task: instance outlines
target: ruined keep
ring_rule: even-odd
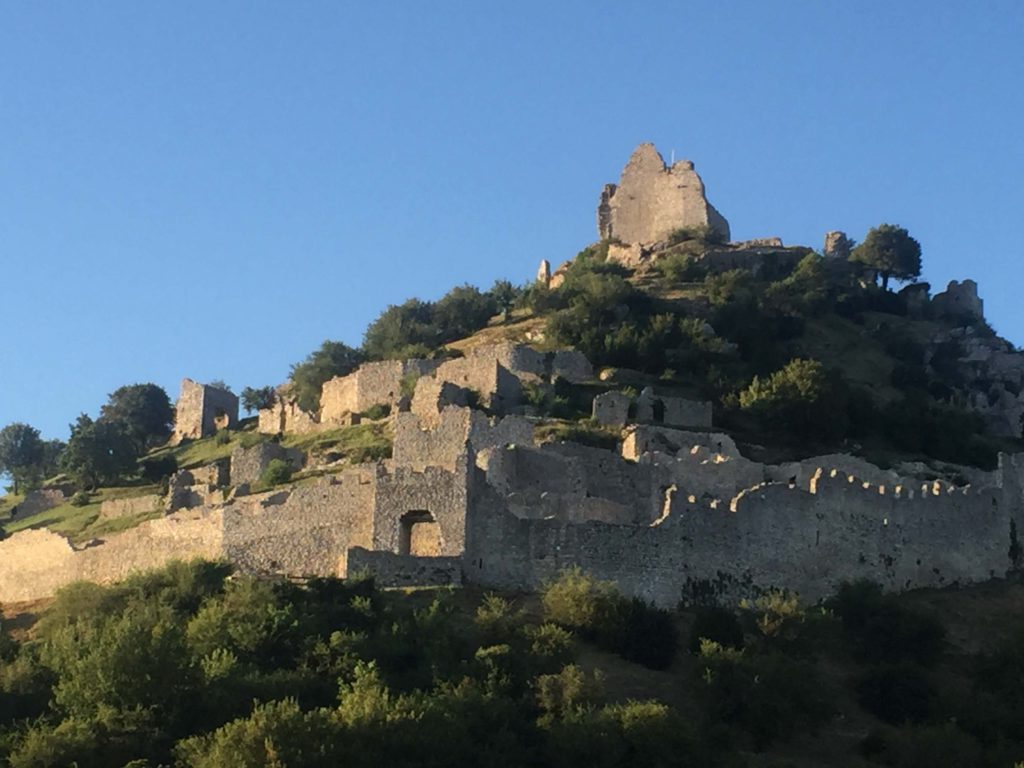
[[[619,184],[608,184],[603,189],[597,211],[598,233],[602,240],[617,240],[627,244],[650,244],[666,240],[673,231],[683,227],[708,226],[715,230],[726,240],[730,239],[729,222],[707,201],[703,183],[690,160],[681,160],[668,167],[652,143],[645,143],[638,147],[623,170]]]
[[[177,444],[186,439],[198,439],[215,434],[220,429],[235,429],[238,424],[238,397],[229,391],[196,382],[188,378],[183,378],[181,386],[181,391],[175,407],[175,425],[170,440],[171,444]]]

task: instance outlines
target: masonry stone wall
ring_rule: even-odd
[[[443,556],[460,556],[465,549],[465,528],[469,498],[469,476],[476,469],[469,466],[467,457],[452,471],[430,466],[420,473],[403,467],[396,467],[392,474],[379,474],[377,496],[373,522],[373,540],[371,549],[405,554],[403,540],[407,540],[412,524],[424,514],[437,526],[439,540],[437,554]]]
[[[406,377],[421,376],[433,370],[437,364],[431,361],[411,359],[404,361],[392,360],[366,363],[347,376],[334,378],[325,383],[322,388],[320,422],[326,424],[340,424],[346,413],[361,413],[376,405],[386,404],[395,407],[403,396],[402,387]]]
[[[415,413],[398,413],[393,421],[395,432],[393,451],[394,465],[421,471],[429,466],[453,470],[469,449],[474,454],[511,443],[531,445],[533,441],[533,424],[526,419],[516,416],[488,418],[483,412],[464,407],[448,406],[433,420],[424,421]]]
[[[728,221],[706,200],[704,186],[691,161],[681,160],[668,167],[652,144],[642,144],[634,152],[623,171],[618,185],[605,185],[598,207],[598,229],[601,239],[609,240],[614,238],[626,243],[652,243],[666,240],[673,231],[682,227],[707,225],[718,231],[727,241],[730,236]]]
[[[979,319],[984,317],[983,302],[978,296],[977,283],[969,279],[961,282],[954,280],[949,282],[946,291],[936,294],[932,300],[932,306],[939,315],[961,316]]]
[[[53,595],[60,588],[78,580],[88,580],[103,583],[119,581],[135,572],[158,567],[176,559],[215,558],[222,556],[221,521],[217,514],[199,514],[189,512],[149,521],[76,550],[65,537],[44,529],[21,531],[0,542],[0,603],[33,600]]]
[[[112,500],[106,500],[101,503],[99,517],[105,519],[115,518],[157,511],[162,509],[164,501],[163,497],[155,494]]]
[[[496,449],[490,453],[486,471],[487,482],[515,515],[523,517],[555,517],[566,520],[598,519],[633,524],[650,522],[660,511],[662,490],[656,486],[650,467],[623,461],[616,453],[570,443],[558,443],[536,448],[518,444]]]
[[[694,446],[689,450],[680,451],[674,454],[655,452],[644,454],[637,462],[651,466],[660,487],[674,486],[680,493],[701,498],[729,498],[740,490],[758,485],[765,481],[765,466],[739,456],[733,457],[714,452],[703,446]]]
[[[304,459],[302,452],[295,449],[288,449],[275,442],[268,441],[259,443],[251,447],[236,446],[232,451],[230,465],[230,484],[235,486],[257,483],[272,461],[278,459],[289,462],[295,470],[303,467]]]
[[[198,439],[212,435],[219,429],[235,429],[238,424],[238,397],[229,391],[201,384],[185,377],[182,381],[180,394],[175,409],[175,423],[171,438],[171,444],[177,444],[186,439]]]
[[[441,412],[450,406],[468,406],[472,396],[469,389],[457,385],[451,382],[431,376],[423,376],[417,382],[411,404],[410,411],[422,422],[426,424],[435,424],[439,421]]]
[[[60,489],[45,488],[29,491],[25,496],[22,502],[16,506],[12,513],[16,517],[27,517],[51,509],[64,503],[67,499],[65,492]]]
[[[338,569],[349,546],[371,546],[374,508],[377,491],[377,467],[356,468],[324,478],[315,483],[238,499],[223,508],[225,555],[242,570],[255,573],[300,576],[322,576],[345,575]]]
[[[694,432],[655,426],[638,425],[628,428],[622,444],[622,454],[626,459],[637,460],[642,454],[656,451],[673,455],[682,450],[688,451],[695,446],[703,446],[718,454],[730,457],[742,457],[734,441],[728,434],[711,432]]]
[[[258,432],[265,434],[280,434],[284,433],[307,434],[323,430],[329,426],[321,424],[318,417],[303,410],[295,400],[283,398],[278,396],[270,407],[258,410]]]
[[[688,594],[711,589],[728,602],[770,587],[786,587],[813,601],[831,594],[841,581],[867,577],[895,590],[981,580],[1003,575],[1008,570],[1009,522],[1013,513],[994,490],[941,492],[882,489],[842,474],[822,473],[807,491],[780,483],[747,490],[728,502],[703,505],[674,495],[667,515],[650,526],[609,525],[596,522],[573,524],[553,519],[525,519],[500,511],[484,520],[471,516],[467,540],[466,566],[472,580],[485,585],[536,588],[568,565],[578,565],[600,578],[614,581],[623,591],[671,608]]]
[[[368,573],[372,575],[377,586],[386,587],[437,586],[458,585],[462,583],[462,557],[423,557],[407,555],[400,555],[384,551],[375,551],[355,546],[347,552],[347,570],[349,574]]]
[[[439,381],[445,381],[462,388],[474,391],[479,395],[481,405],[492,410],[502,412],[519,404],[521,396],[521,381],[506,368],[498,362],[494,355],[480,352],[465,357],[447,361],[441,364],[434,373],[434,378]]]
[[[611,426],[624,426],[628,422],[630,408],[633,402],[633,398],[621,392],[606,392],[595,397],[592,406],[592,416],[599,424]]]

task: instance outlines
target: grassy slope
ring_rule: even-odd
[[[80,542],[133,527],[143,521],[160,516],[163,512],[159,509],[147,512],[106,520],[99,520],[100,507],[103,501],[160,493],[157,485],[137,485],[117,488],[104,488],[90,495],[90,502],[83,506],[76,506],[66,503],[30,516],[11,520],[9,516],[9,508],[1,527],[7,535],[24,529],[44,527],[67,536],[74,542]]]

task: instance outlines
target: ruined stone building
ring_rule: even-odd
[[[708,226],[717,231],[727,242],[730,238],[729,222],[707,201],[703,183],[690,160],[681,160],[668,167],[652,143],[644,143],[637,148],[623,170],[619,184],[607,184],[602,192],[597,213],[599,238],[603,240],[615,239],[626,244],[649,244],[666,240],[673,231],[683,227]]]
[[[687,431],[657,423],[635,423],[625,428],[614,451],[567,442],[536,443],[533,419],[519,415],[497,416],[429,397],[420,408],[392,413],[393,458],[338,469],[307,482],[251,494],[250,487],[273,458],[284,458],[300,468],[305,457],[270,441],[235,450],[229,461],[183,470],[172,479],[168,496],[122,500],[103,510],[106,516],[138,513],[164,504],[165,515],[80,547],[48,529],[21,531],[0,542],[0,601],[35,600],[78,578],[107,582],[183,557],[226,558],[242,571],[266,575],[327,576],[369,571],[384,585],[461,583],[534,590],[564,567],[577,564],[600,578],[614,580],[623,591],[666,606],[709,593],[729,601],[770,588],[787,588],[812,601],[828,595],[844,580],[870,578],[893,590],[981,581],[1021,566],[1013,536],[1024,521],[1024,455],[1002,455],[997,471],[955,468],[970,484],[960,487],[876,467],[852,456],[830,455],[775,466],[743,458],[732,439],[703,423],[704,405],[688,401]],[[520,384],[534,376],[541,384],[557,372],[584,378],[590,365],[573,354],[542,353],[520,345],[504,345],[444,363],[420,378],[444,385],[488,384],[488,396],[505,398],[494,370],[514,371]],[[635,399],[652,407],[652,394]]]
[[[238,397],[227,390],[202,384],[185,377],[181,384],[181,392],[176,404],[174,428],[171,439],[171,444],[177,444],[186,439],[198,439],[215,434],[220,429],[235,429],[238,424]]]

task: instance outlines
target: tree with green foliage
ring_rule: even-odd
[[[40,478],[45,459],[45,445],[38,430],[28,424],[15,422],[0,430],[0,472],[5,472],[10,475],[13,481],[15,493],[38,482]]]
[[[337,376],[344,376],[355,370],[363,361],[362,353],[344,343],[327,340],[302,362],[292,365],[290,377],[292,395],[296,398],[300,407],[309,412],[314,412],[319,410],[322,387],[325,382]]]
[[[468,284],[453,288],[432,306],[432,322],[435,327],[441,344],[468,336],[485,327],[489,321],[498,311],[498,305],[494,296],[489,292],[482,292],[477,288]]]
[[[363,350],[369,359],[378,360],[426,357],[446,343],[468,336],[485,326],[498,311],[498,302],[492,292],[482,292],[473,285],[456,286],[436,302],[427,302],[413,298],[399,305],[391,305],[368,327],[364,335]]]
[[[892,224],[882,224],[869,230],[863,242],[852,251],[850,260],[864,265],[874,270],[876,274],[882,276],[882,288],[887,290],[890,277],[902,280],[916,279],[921,273],[921,247],[918,241],[911,237],[906,229]]]
[[[137,444],[128,434],[120,422],[99,420],[95,421],[83,412],[74,424],[70,425],[71,436],[61,458],[61,468],[70,474],[81,489],[89,489],[104,485],[110,485],[126,477],[134,471],[139,454]]]
[[[108,401],[101,409],[99,421],[106,423],[119,425],[124,434],[134,443],[137,454],[141,455],[151,448],[167,441],[174,423],[174,411],[167,393],[163,388],[151,383],[122,386],[109,395]]]
[[[277,397],[276,389],[272,386],[267,386],[258,388],[246,387],[241,391],[241,403],[244,409],[247,413],[251,413],[268,408],[272,407],[276,401]]]
[[[521,291],[516,289],[510,281],[500,279],[496,280],[489,293],[495,303],[497,310],[501,312],[503,321],[507,323],[510,319],[512,310],[521,295]]]
[[[740,407],[760,419],[767,428],[804,437],[816,436],[826,438],[840,436],[846,429],[846,405],[842,390],[818,360],[794,359],[781,369],[764,378],[756,376],[748,387],[739,394]]]
[[[390,305],[367,328],[364,334],[362,349],[368,358],[374,360],[395,359],[405,357],[425,356],[439,344],[438,335],[433,323],[432,304],[413,298],[399,305]]]

